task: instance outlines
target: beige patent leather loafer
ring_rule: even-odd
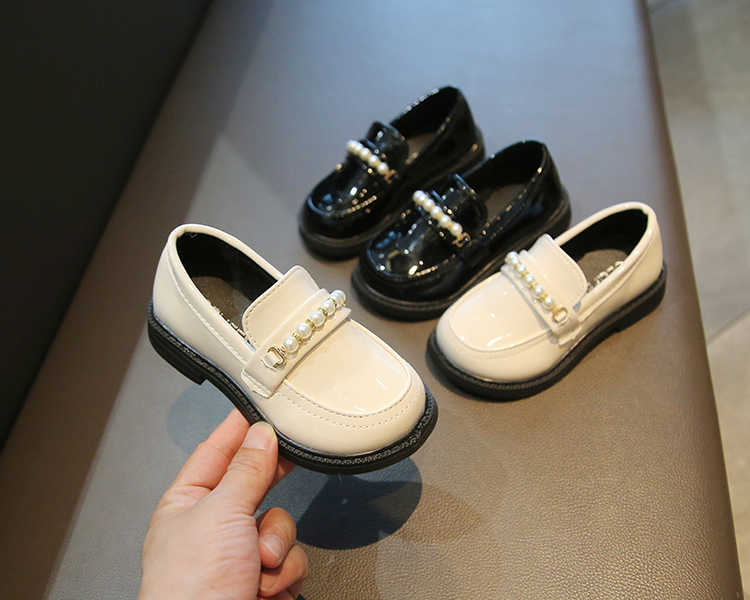
[[[262,419],[272,424],[278,433],[280,454],[309,469],[329,473],[355,473],[375,470],[402,460],[420,447],[436,424],[437,408],[433,397],[411,366],[374,334],[350,319],[344,292],[320,289],[303,267],[294,267],[284,275],[237,239],[221,231],[202,225],[182,225],[171,233],[158,265],[147,327],[152,345],[162,357],[197,384],[207,380],[221,390],[251,423]]]
[[[609,335],[635,322],[656,308],[663,298],[666,281],[666,268],[663,261],[661,238],[655,212],[645,204],[625,202],[597,213],[555,239],[545,234],[527,251],[509,253],[500,272],[470,290],[444,313],[429,341],[429,353],[446,375],[459,387],[488,398],[507,399],[526,397],[544,390],[564,377],[588,352]]]

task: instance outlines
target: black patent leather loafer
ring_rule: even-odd
[[[558,235],[568,228],[571,216],[569,200],[547,147],[538,141],[522,141],[492,156],[463,175],[453,175],[445,179],[435,189],[414,191],[410,206],[394,224],[379,234],[369,243],[352,275],[352,284],[362,301],[385,315],[406,320],[419,320],[437,317],[467,290],[499,269],[509,251],[527,248],[542,234]]]
[[[469,168],[484,158],[484,147],[480,131],[475,124],[466,99],[457,88],[445,87],[419,98],[390,123],[374,122],[364,139],[349,141],[346,145],[346,158],[323,180],[310,193],[299,215],[299,231],[307,246],[316,253],[331,258],[355,257],[379,231],[392,224],[410,202],[411,195],[416,189],[430,186],[448,174]]]

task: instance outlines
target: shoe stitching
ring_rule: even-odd
[[[415,401],[418,394],[419,386],[414,386],[416,388],[410,402],[398,413],[383,421],[367,425],[353,425],[337,422],[315,413],[305,408],[286,395],[282,392],[276,392],[290,402],[293,406],[318,419],[332,424],[338,426],[354,429],[368,429],[383,425],[394,420],[409,409]],[[286,388],[301,399],[306,400],[315,406],[327,412],[346,418],[359,418],[357,419],[367,418],[384,412],[393,408],[399,404],[401,400],[386,409],[366,415],[346,415],[318,406],[309,399],[290,388]]]
[[[302,400],[312,405],[316,408],[336,416],[359,419],[366,418],[385,413],[394,409],[408,396],[409,390],[414,387],[413,380],[406,392],[396,401],[391,404],[391,405],[377,411],[366,414],[354,415],[338,411],[325,407],[293,388],[287,383],[285,387]]]
[[[362,419],[385,413],[392,410],[398,406],[409,393],[409,390],[398,400],[387,407],[374,412],[362,415],[353,415],[333,410],[325,407],[290,387],[288,383],[282,381],[282,385],[301,400],[310,404],[318,409],[333,415],[344,418]],[[273,392],[264,386],[243,369],[241,375],[248,385],[256,392],[261,393],[273,394]],[[282,392],[277,390],[276,392],[296,406],[299,406]],[[406,407],[414,403],[414,398]],[[410,389],[414,387],[413,381],[409,388]]]
[[[167,261],[170,275],[177,290],[183,299],[193,312],[214,335],[219,338],[226,348],[230,350],[235,357],[242,363],[244,363],[244,358],[223,338],[219,332],[214,329],[211,325],[190,302],[182,291],[175,274],[173,270],[173,267],[170,261]]]
[[[246,382],[255,392],[259,393],[265,397],[269,397],[273,395],[272,391],[250,375],[244,367],[241,372],[241,376]]]

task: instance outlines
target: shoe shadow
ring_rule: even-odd
[[[421,498],[423,486],[418,468],[410,458],[395,465],[368,474],[338,476],[321,474],[298,467],[269,492],[259,511],[275,506],[283,507],[297,523],[298,541],[322,549],[338,550],[359,548],[373,544],[399,530],[414,512]],[[177,399],[170,410],[167,419],[167,430],[174,443],[189,455],[226,416],[231,408],[231,403],[212,385],[205,383],[201,386],[191,385]]]
[[[398,531],[415,511],[422,493],[422,483],[419,471],[412,460],[406,459],[400,463],[373,473],[343,476],[327,475],[297,468],[270,492],[260,510],[273,506],[281,506],[290,513],[297,523],[297,537],[300,542],[323,549],[338,550],[359,548],[373,544]]]

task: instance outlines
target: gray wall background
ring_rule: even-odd
[[[0,397],[0,449],[60,323],[103,228],[208,5],[208,0],[142,0],[45,2],[37,0],[6,0],[0,4],[0,235],[0,370],[3,382]]]

